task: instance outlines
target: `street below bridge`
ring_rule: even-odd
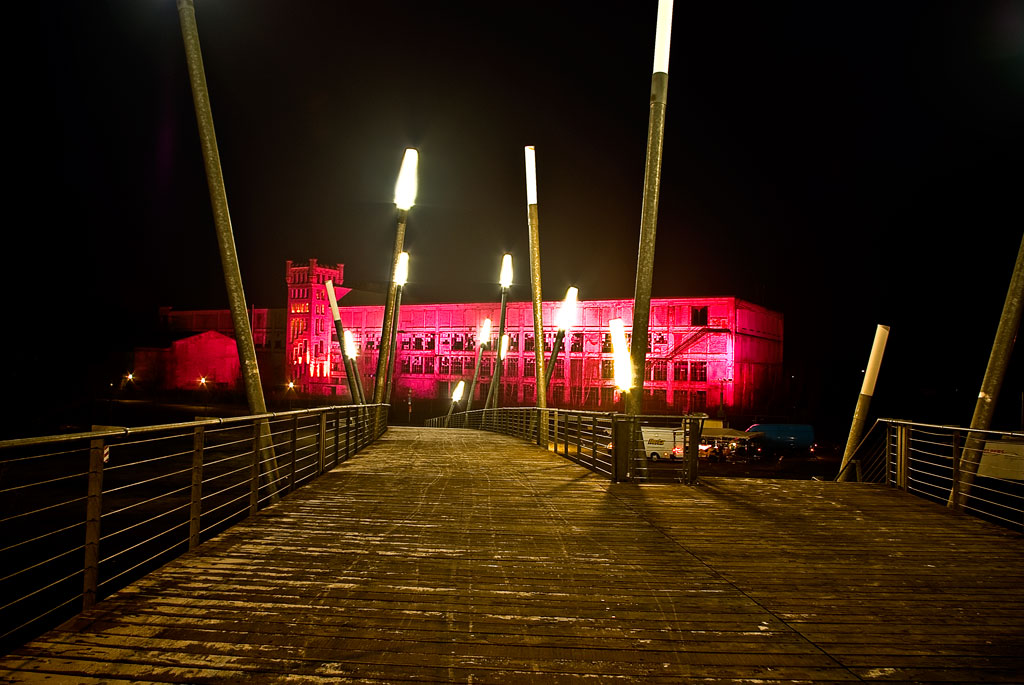
[[[897,490],[876,485],[798,480],[702,477],[697,485],[615,483],[523,440],[472,430],[391,427],[381,439],[324,476],[0,659],[0,682],[320,683],[425,681],[442,682],[857,682],[1019,682],[1024,680],[1024,548],[1022,534],[959,514]]]

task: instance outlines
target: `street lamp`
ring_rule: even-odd
[[[629,394],[625,412],[638,415],[642,410],[643,388],[649,332],[650,308],[663,146],[666,106],[669,54],[671,31],[673,0],[659,0],[653,70],[651,85],[649,119],[641,222],[633,309],[631,361],[633,365],[633,375],[639,378],[641,392]]]
[[[491,322],[491,318],[486,318],[478,333],[477,346],[476,364],[467,399],[466,409],[467,413],[471,410],[474,394],[475,386],[478,380],[483,348],[488,345],[490,340]]]
[[[397,362],[397,333],[400,320],[399,316],[402,293],[408,277],[409,254],[404,251],[400,253],[398,263],[395,268],[394,279],[396,286],[396,292],[392,326],[392,332],[390,344],[393,358]],[[390,402],[395,363],[390,360],[386,371],[386,389],[384,397],[384,402]]]
[[[450,418],[456,405],[461,399],[463,395],[465,384],[463,380],[460,380],[456,386],[452,394],[452,402],[448,413],[446,417],[445,426],[447,428],[449,424]]]
[[[499,330],[499,340],[505,336],[505,328],[508,290],[513,280],[513,270],[512,255],[507,253],[503,255],[499,278],[499,283],[501,287],[501,296]],[[496,366],[489,390],[485,408],[497,407],[500,400],[495,389],[500,383],[502,373],[502,366],[499,362]],[[502,354],[501,359],[505,359]]]
[[[349,332],[344,329],[341,319],[333,282],[329,280],[325,283],[339,344],[342,348],[342,357],[346,375],[346,380],[352,404],[363,404],[364,400],[357,385],[358,379],[358,373],[352,358],[345,354],[344,343],[346,336]]]
[[[569,287],[561,307],[556,317],[557,332],[549,364],[545,370],[544,381],[544,389],[548,387],[554,365],[557,361],[559,350],[564,340],[566,332],[575,324],[578,289],[574,287]]]
[[[391,344],[393,324],[393,315],[398,287],[394,277],[396,273],[403,248],[408,213],[415,201],[417,190],[418,151],[413,148],[407,148],[404,155],[395,191],[395,204],[398,210],[396,237],[392,260],[391,277],[383,317],[374,393],[374,403],[384,403],[384,396],[387,386],[387,370],[392,362],[391,355]]]
[[[358,350],[355,344],[353,335],[351,331],[345,330],[343,334],[344,354],[350,364],[353,371],[352,376],[354,380],[355,390],[355,401],[359,404],[366,404],[366,400],[361,382],[361,378],[358,369],[358,359],[357,361]]]

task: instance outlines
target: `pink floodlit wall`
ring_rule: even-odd
[[[200,379],[204,377],[209,387],[227,388],[234,389],[240,380],[238,350],[234,339],[213,331],[209,331],[174,342],[171,351],[171,362],[167,367],[168,378],[167,383],[169,387],[177,389],[191,389],[200,387]]]
[[[770,399],[771,390],[782,374],[783,315],[735,298],[665,298],[652,300],[645,391],[645,411],[662,412],[712,411],[718,407],[741,412],[755,412]],[[491,350],[497,349],[499,303],[404,305],[400,309],[392,401],[446,397],[459,380],[471,381],[476,366],[477,333],[487,317],[493,322]],[[307,394],[348,397],[347,386],[324,283],[329,279],[340,285],[343,267],[320,266],[312,259],[308,265],[288,266],[288,310],[285,375]],[[566,335],[549,387],[549,406],[613,410],[618,400],[613,381],[608,321],[621,317],[629,330],[632,322],[632,300],[580,301],[576,326]],[[504,406],[535,404],[536,378],[532,305],[528,302],[508,303],[506,327],[511,345],[503,370],[500,400]],[[346,306],[341,298],[342,325],[353,333],[359,350],[358,366],[364,388],[374,386],[383,306]],[[494,351],[485,350],[473,402],[479,407],[488,391],[496,359]],[[542,309],[546,361],[557,332],[554,319],[561,302],[544,302]]]

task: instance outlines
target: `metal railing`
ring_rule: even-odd
[[[346,405],[237,417],[15,440],[0,441],[0,653],[38,634],[304,485],[374,441],[387,429],[387,405]]]
[[[428,419],[424,424],[428,427],[466,428],[496,432],[527,440],[540,445],[546,440],[548,449],[615,482],[695,482],[697,475],[697,448],[705,415],[670,416],[662,415],[631,416],[617,413],[530,407],[504,407],[495,409],[477,410]],[[684,452],[677,464],[670,461],[649,462],[640,430],[644,426],[675,428],[679,434]]]
[[[916,423],[892,419],[878,419],[861,442],[836,480],[852,480],[889,485],[955,509],[1015,529],[1024,528],[1024,433],[1016,432],[971,430],[967,428]]]

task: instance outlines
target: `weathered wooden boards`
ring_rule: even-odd
[[[701,485],[616,485],[521,440],[472,431],[395,427],[378,443],[311,485],[0,660],[0,679],[19,682],[267,682],[310,683],[422,681],[515,683],[526,682],[859,681],[1024,681],[1024,547],[1021,535],[946,511],[908,495],[876,486],[799,481],[705,479]]]

